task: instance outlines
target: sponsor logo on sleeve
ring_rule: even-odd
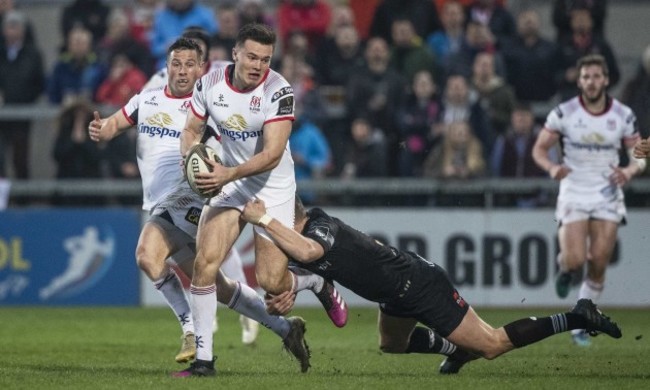
[[[277,115],[289,115],[293,114],[294,103],[293,96],[287,96],[280,100],[279,103],[278,108]]]
[[[280,90],[273,94],[271,101],[271,103],[273,103],[284,96],[289,94],[293,94],[293,89],[291,86],[287,86],[280,89]]]

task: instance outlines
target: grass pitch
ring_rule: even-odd
[[[556,335],[539,343],[507,354],[493,361],[480,360],[470,363],[456,376],[440,376],[437,371],[441,355],[390,355],[381,353],[377,348],[376,309],[351,308],[348,324],[344,329],[335,328],[320,309],[297,308],[293,314],[307,319],[307,339],[312,351],[312,367],[307,374],[300,374],[298,364],[282,350],[280,340],[270,331],[262,329],[255,346],[243,346],[240,341],[240,330],[237,314],[221,306],[218,312],[220,328],[214,339],[218,373],[217,378],[171,378],[170,373],[186,367],[175,363],[173,359],[180,345],[180,329],[170,310],[165,308],[24,308],[0,307],[0,389],[263,389],[423,389],[427,388],[482,389],[647,389],[650,377],[650,310],[605,310],[623,329],[623,339],[615,340],[603,335],[595,338],[590,349],[572,346],[568,334]],[[476,308],[480,315],[495,327],[525,316],[554,314],[557,310],[532,308],[527,310],[486,310]]]

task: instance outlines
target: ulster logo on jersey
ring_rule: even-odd
[[[187,100],[183,102],[183,103],[179,109],[179,111],[183,113],[187,113],[190,107],[190,102],[191,101]]]
[[[251,98],[250,105],[250,110],[252,113],[256,113],[260,112],[261,100],[262,99],[258,96],[254,96]]]
[[[616,120],[614,119],[608,119],[606,122],[606,126],[607,130],[612,131],[616,130]]]

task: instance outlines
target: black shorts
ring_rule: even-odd
[[[410,291],[405,297],[386,303],[380,304],[380,310],[390,316],[416,319],[424,325],[434,330],[445,338],[458,327],[470,307],[453,286],[445,270],[420,258],[417,267],[419,272],[412,273]]]

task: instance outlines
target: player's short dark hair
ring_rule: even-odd
[[[236,45],[240,46],[244,44],[246,40],[251,40],[255,42],[259,43],[263,45],[270,45],[274,46],[276,42],[276,35],[272,28],[264,24],[258,23],[250,23],[245,25],[239,30],[238,35],[236,41]]]
[[[602,55],[596,54],[590,54],[580,58],[577,62],[576,66],[579,72],[583,67],[595,65],[600,66],[605,76],[609,76],[609,71],[607,63],[605,59]]]
[[[204,62],[206,61],[208,56],[207,50],[210,46],[210,37],[208,33],[202,28],[197,26],[191,26],[186,28],[185,28],[182,34],[182,37],[194,40],[198,40],[201,41],[206,49],[206,53],[202,53]]]
[[[190,38],[180,37],[175,42],[170,45],[167,52],[168,57],[173,51],[182,50],[193,50],[197,52],[199,58],[203,58],[203,51],[197,42]]]

